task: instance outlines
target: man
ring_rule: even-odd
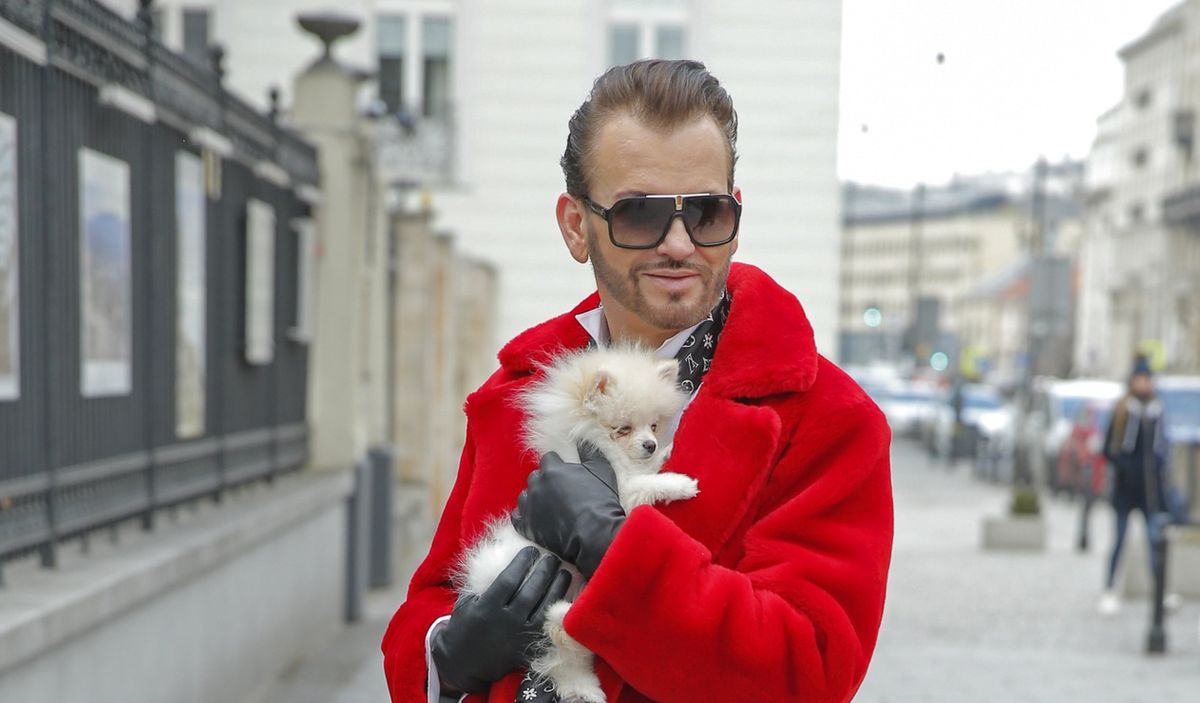
[[[1168,494],[1165,471],[1169,451],[1164,432],[1162,402],[1155,396],[1152,372],[1145,355],[1137,355],[1129,378],[1127,394],[1116,404],[1105,438],[1104,455],[1114,469],[1111,493],[1111,499],[1115,514],[1115,535],[1104,591],[1098,607],[1101,614],[1112,615],[1119,611],[1120,601],[1114,586],[1117,569],[1131,513],[1137,509],[1146,518],[1150,563],[1152,574],[1154,566],[1154,541],[1168,520]]]
[[[513,510],[517,530],[581,570],[589,580],[564,621],[569,634],[596,654],[596,673],[609,702],[844,701],[851,698],[865,675],[881,618],[892,539],[889,432],[880,411],[846,375],[816,353],[810,326],[796,298],[754,267],[730,264],[737,247],[742,195],[733,180],[737,123],[730,97],[703,65],[692,61],[644,61],[608,70],[573,117],[562,163],[568,190],[558,197],[556,215],[570,256],[592,265],[598,291],[569,312],[521,334],[500,351],[500,368],[467,402],[468,431],[459,474],[430,549],[384,639],[385,668],[393,701],[423,701],[468,692],[472,701],[545,700],[548,694],[522,678],[546,606],[567,589],[559,558],[522,553],[484,596],[457,603],[449,575],[461,552],[484,531],[488,520]],[[681,361],[680,386],[692,396],[678,423],[668,468],[697,478],[701,494],[692,500],[622,511],[611,488],[612,469],[585,449],[582,464],[525,455],[519,441],[522,417],[511,401],[557,350],[632,340]]]

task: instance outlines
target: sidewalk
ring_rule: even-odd
[[[390,617],[403,599],[408,578],[407,573],[402,581],[389,589],[371,592],[364,606],[364,617],[361,622],[348,627],[334,640],[315,644],[306,656],[296,662],[269,688],[245,703],[388,703],[389,697],[383,673],[380,643]]]
[[[896,536],[887,607],[875,657],[856,703],[962,702],[1153,703],[1200,700],[1200,641],[1197,633],[1200,605],[1193,601],[1167,616],[1168,653],[1154,659],[1142,654],[1149,620],[1148,601],[1127,601],[1117,617],[1103,619],[1095,610],[1113,527],[1111,511],[1102,506],[1093,512],[1091,553],[1081,554],[1073,550],[1079,506],[1059,500],[1043,500],[1049,528],[1049,550],[1041,554],[983,552],[979,547],[982,516],[1004,512],[1008,490],[971,480],[965,463],[952,473],[941,464],[931,467],[916,446],[898,439],[892,451],[896,510]]]
[[[965,462],[953,473],[940,464],[931,468],[917,447],[899,440],[892,449],[896,512],[896,537],[887,608],[875,657],[855,703],[1045,703],[1168,703],[1200,700],[1200,603],[1191,602],[1168,616],[1168,654],[1153,659],[1142,654],[1149,617],[1147,601],[1127,602],[1118,617],[1102,618],[1095,611],[1111,530],[1111,512],[1102,507],[1093,512],[1092,552],[1082,555],[1073,550],[1078,506],[1060,501],[1044,501],[1050,532],[1050,546],[1045,554],[985,553],[979,547],[982,517],[1004,511],[1008,490],[970,480]],[[260,703],[386,703],[388,698],[378,645],[390,616],[403,598],[406,573],[392,589],[369,596],[364,622],[346,630],[338,640],[316,647],[311,656],[297,663]]]

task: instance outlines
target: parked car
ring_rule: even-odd
[[[878,405],[882,406],[889,393],[889,389],[901,381],[900,373],[892,366],[880,364],[865,366],[848,366],[843,369]]]
[[[1009,442],[1015,415],[1013,408],[995,388],[982,384],[965,384],[962,389],[961,429],[982,443],[995,449]],[[943,394],[935,412],[930,435],[929,447],[931,454],[948,458],[955,449],[955,418],[953,390]],[[968,453],[974,457],[976,447],[971,447]]]
[[[1200,376],[1159,376],[1155,383],[1156,390],[1164,405],[1166,424],[1164,429],[1167,439],[1173,444],[1200,444]]]
[[[1104,455],[1103,446],[1116,399],[1091,399],[1082,404],[1072,423],[1060,450],[1055,465],[1056,476],[1053,484],[1073,494],[1098,496],[1104,493],[1107,463]]]
[[[1124,385],[1115,381],[1088,379],[1065,380],[1053,379],[1038,379],[1034,387],[1033,395],[1017,436],[1017,449],[1035,481],[1042,481],[1055,490],[1060,489],[1058,473],[1055,469],[1060,452],[1071,431],[1073,421],[1088,403],[1097,401],[1113,403],[1124,393]]]
[[[887,385],[879,390],[879,396],[876,401],[884,413],[895,436],[918,437],[933,420],[937,407],[938,398],[935,387],[930,384],[921,382],[898,381]]]

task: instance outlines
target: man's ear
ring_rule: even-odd
[[[556,206],[556,216],[563,239],[572,257],[579,263],[586,263],[588,259],[587,241],[584,221],[586,214],[584,207],[578,200],[569,194],[564,192],[558,198]]]

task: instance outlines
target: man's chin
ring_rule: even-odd
[[[702,301],[694,299],[694,296],[682,295],[673,295],[659,300],[645,301],[644,316],[645,321],[660,329],[669,330],[680,330],[694,325],[704,318],[709,312],[709,307],[705,306]]]

